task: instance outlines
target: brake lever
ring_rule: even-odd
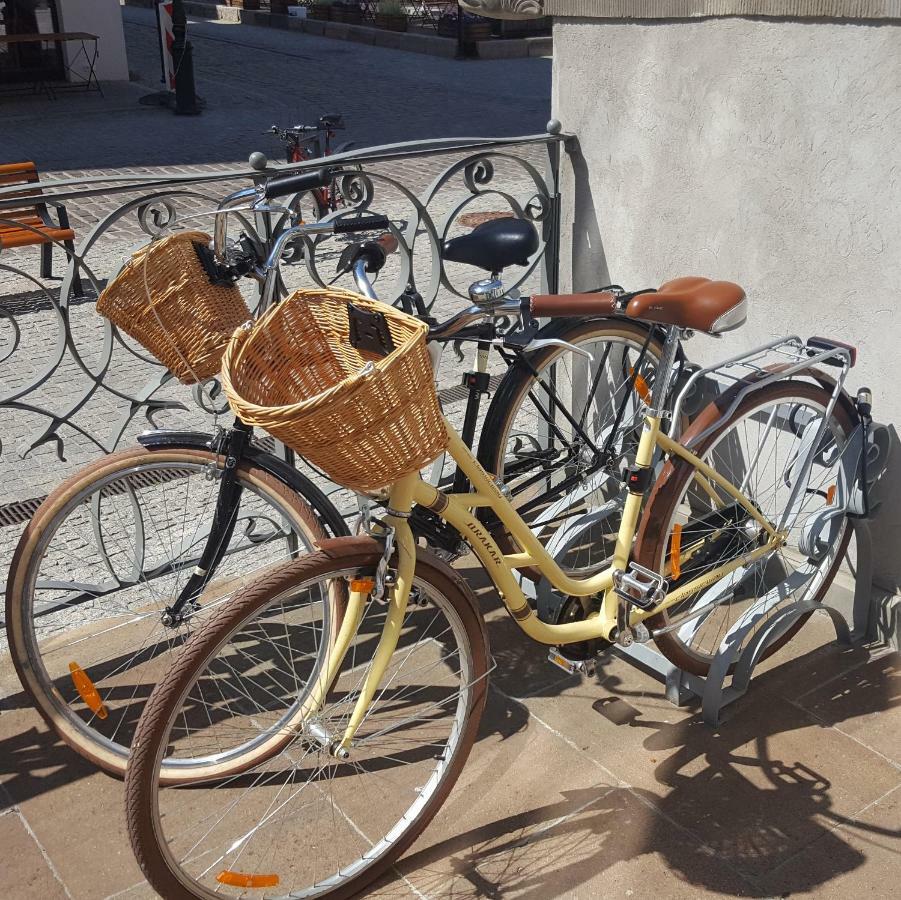
[[[334,283],[342,276],[350,272],[362,246],[362,242],[354,242],[345,247],[340,256],[336,266],[336,273],[335,277],[330,284]]]

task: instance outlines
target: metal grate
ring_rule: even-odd
[[[0,506],[0,528],[13,526],[21,524],[30,520],[37,509],[46,497],[44,496],[10,503]]]
[[[22,524],[30,520],[48,495],[14,502],[0,506],[0,528],[9,527]],[[172,469],[165,472],[146,472],[132,473],[128,476],[131,484],[139,488],[143,488],[169,482],[186,476],[197,470],[191,469]],[[125,488],[121,478],[103,489],[102,494],[103,498],[120,495],[124,492]]]

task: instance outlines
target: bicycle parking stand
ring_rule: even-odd
[[[683,706],[695,699],[700,699],[703,721],[710,727],[718,726],[723,708],[746,694],[749,689],[754,670],[767,648],[787,631],[802,617],[814,611],[823,611],[830,617],[839,645],[849,647],[866,639],[869,625],[872,577],[872,545],[868,523],[862,519],[850,519],[855,534],[857,553],[856,581],[850,615],[831,606],[807,600],[794,602],[774,616],[752,639],[738,656],[735,651],[767,612],[763,611],[730,633],[728,640],[723,642],[706,677],[694,675],[677,667],[648,644],[634,644],[627,648],[616,646],[615,650],[620,656],[663,682],[667,700],[677,706]]]

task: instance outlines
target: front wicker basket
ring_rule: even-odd
[[[338,484],[359,492],[374,491],[432,462],[447,446],[448,438],[434,386],[434,377],[425,341],[427,325],[395,309],[343,290],[300,290],[262,316],[256,324],[237,330],[223,356],[222,385],[233,410],[243,421],[261,427],[306,458]],[[383,314],[395,348],[385,356],[357,349],[350,343],[350,305]]]
[[[148,350],[183,383],[191,384],[218,374],[224,349],[236,327],[249,320],[252,315],[236,285],[219,286],[212,283],[198,256],[196,246],[209,246],[210,235],[197,231],[186,231],[167,236],[138,250],[102,292],[96,304],[96,310]]]

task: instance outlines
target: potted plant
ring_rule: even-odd
[[[405,7],[401,0],[379,0],[376,9],[375,20],[377,27],[396,32],[403,32],[407,30],[408,19]]]
[[[482,40],[490,39],[492,26],[490,20],[464,11],[463,16],[464,42],[471,43]],[[457,38],[457,12],[444,13],[439,19],[437,31],[439,36]]]
[[[331,15],[332,21],[342,22],[348,24],[358,25],[362,23],[363,13],[362,7],[354,0],[337,0],[332,4]]]
[[[326,21],[330,19],[333,0],[312,0],[312,5],[309,7],[308,14],[311,19]]]

